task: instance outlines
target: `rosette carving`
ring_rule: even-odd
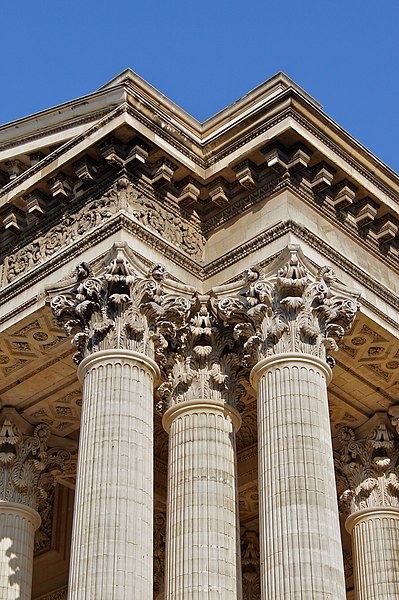
[[[41,514],[48,510],[48,500],[52,494],[52,490],[57,482],[57,477],[69,468],[71,461],[71,455],[69,451],[61,448],[50,448],[48,444],[50,435],[49,427],[45,424],[40,424],[36,426],[32,435],[25,435],[11,419],[5,418],[0,429],[0,461],[2,473],[0,479],[0,500],[23,504],[36,510]]]
[[[398,469],[399,447],[395,434],[385,420],[381,419],[379,423],[371,429],[366,436],[358,436],[354,430],[347,426],[341,426],[338,430],[338,448],[334,455],[338,493],[341,511],[349,514],[365,508],[389,506],[399,507],[399,473]]]
[[[263,358],[271,355],[290,352],[297,352],[315,355],[333,364],[333,360],[329,353],[337,349],[337,345],[353,321],[358,308],[358,295],[337,283],[333,270],[329,267],[323,267],[313,274],[305,264],[297,247],[290,247],[288,260],[275,274],[269,275],[256,267],[247,270],[241,283],[241,288],[236,290],[234,295],[222,297],[223,288],[215,290],[218,300],[215,304],[216,313],[226,327],[231,327],[236,340],[241,344],[244,364],[251,367]]]
[[[167,288],[168,281],[165,267],[160,264],[153,265],[146,278],[139,274],[134,267],[124,246],[116,249],[115,257],[108,261],[102,273],[95,277],[88,264],[82,263],[76,269],[76,281],[69,290],[54,297],[50,302],[53,313],[59,323],[63,325],[67,334],[72,336],[72,344],[78,349],[73,360],[78,364],[84,357],[93,352],[109,349],[126,349],[144,353],[162,363],[164,359],[163,349],[167,344],[164,334],[172,335],[190,309],[190,301],[184,297],[173,296]],[[188,287],[179,286],[183,289],[190,291]]]

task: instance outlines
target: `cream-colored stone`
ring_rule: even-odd
[[[22,504],[0,500],[0,593],[2,600],[31,600],[31,592],[33,565],[34,537],[35,531],[39,527],[41,519],[36,510]]]
[[[191,400],[175,405],[166,412],[163,419],[164,426],[169,433],[169,453],[167,543],[165,589],[165,600],[196,600],[217,599],[242,600],[240,566],[239,525],[235,444],[235,436],[240,424],[239,415],[231,408],[215,401]]]
[[[83,382],[83,400],[76,496],[76,508],[74,518],[69,593],[69,600],[91,600],[98,597],[106,597],[113,600],[126,600],[134,594],[139,598],[150,598],[152,594],[153,459],[152,393],[157,367],[149,358],[131,351],[109,350],[88,356],[79,366],[79,374]]]
[[[343,565],[335,487],[327,396],[327,384],[331,377],[331,371],[323,361],[311,355],[292,354],[278,355],[265,359],[256,365],[252,373],[252,380],[258,391],[259,473],[260,558],[262,582],[262,598],[272,598],[276,600],[343,600],[345,596]]]
[[[337,467],[337,489],[331,473],[331,439],[343,470],[355,459],[349,450],[341,454],[342,426],[360,432],[369,420],[398,413],[399,376],[398,227],[399,178],[322,112],[321,105],[281,72],[202,124],[128,69],[92,94],[0,128],[0,371],[1,423],[12,414],[41,457],[28,455],[31,475],[48,457],[33,434],[35,427],[48,433],[49,448],[72,454],[81,438],[78,476],[75,457],[62,472],[50,464],[41,472],[46,496],[37,508],[43,522],[36,534],[32,599],[64,600],[69,571],[71,575],[70,597],[75,600],[188,598],[196,586],[203,598],[265,600],[280,598],[342,598],[342,547],[348,600],[354,598],[354,590],[373,586],[353,562],[351,538],[343,526],[349,498],[360,511],[356,485],[342,485],[343,473]],[[366,521],[370,538],[353,535],[355,552],[369,561],[369,550],[379,535],[378,556],[395,554],[396,521]],[[17,460],[5,427],[1,455],[4,468],[0,483],[28,505],[38,496],[17,467],[10,478],[10,460]],[[260,376],[258,400],[248,378],[253,365],[273,355],[287,358],[287,351],[296,353],[283,369],[271,367]],[[371,494],[368,503],[384,488],[395,498],[391,464]],[[340,342],[327,406],[324,358],[330,360]],[[387,421],[376,438],[396,453],[391,424]],[[72,566],[68,568],[74,482],[77,486]],[[81,386],[72,357],[91,366]],[[381,585],[391,581],[386,561],[377,559]],[[165,590],[165,543],[168,512],[168,576]],[[161,370],[160,386],[152,393],[155,369],[153,359]],[[342,545],[335,503],[336,490],[340,496]],[[56,323],[47,304],[56,297]],[[161,423],[170,416],[170,440]],[[370,480],[360,481],[361,500]],[[154,587],[149,564],[154,557]],[[266,420],[265,397],[272,411]],[[241,428],[233,419],[240,410]],[[310,363],[297,357],[311,354]],[[257,453],[261,458],[258,485]],[[186,407],[193,400],[197,413]],[[152,526],[152,497],[156,499]]]
[[[399,540],[399,508],[395,506],[378,506],[361,510],[349,516],[346,522],[346,527],[352,535],[356,598],[358,600],[397,600],[399,596],[399,564],[398,560]]]

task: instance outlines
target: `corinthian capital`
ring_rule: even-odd
[[[338,448],[334,455],[338,491],[341,508],[343,512],[352,513],[367,508],[392,506],[399,507],[399,473],[398,469],[399,447],[395,432],[392,429],[385,413],[377,413],[369,423],[368,431],[362,433],[345,426],[340,427],[338,431]]]
[[[125,244],[119,244],[113,248],[99,269],[100,273],[96,275],[87,263],[77,265],[75,281],[65,285],[62,293],[54,294],[55,288],[48,290],[51,296],[50,305],[58,322],[63,325],[67,334],[72,336],[72,344],[78,348],[73,360],[78,364],[86,356],[97,351],[111,349],[125,349],[144,353],[153,358],[163,359],[162,347],[163,339],[162,330],[179,327],[181,321],[190,308],[190,300],[182,296],[175,295],[171,292],[184,291],[188,297],[193,294],[193,289],[168,279],[165,267],[160,264],[154,264],[145,277],[136,267],[134,255]]]
[[[0,484],[0,500],[23,504],[41,512],[41,507],[46,505],[46,500],[51,490],[55,486],[57,477],[69,468],[71,461],[71,455],[68,450],[61,448],[49,448],[49,441],[50,433],[48,425],[40,424],[35,427],[32,434],[27,434],[23,432],[14,419],[12,409],[3,409],[0,430],[0,463],[1,467]]]
[[[255,267],[248,269],[244,274],[244,278],[236,284],[215,289],[217,315],[222,319],[226,327],[231,326],[236,339],[242,342],[244,363],[251,367],[261,359],[271,355],[290,352],[307,353],[332,362],[329,352],[336,350],[346,330],[351,326],[358,308],[358,300],[359,294],[339,284],[331,267],[324,267],[315,271],[305,264],[305,260],[297,246],[291,246],[286,250],[288,255],[282,266],[270,274]],[[233,294],[227,292],[232,288]]]
[[[165,336],[164,353],[165,359],[162,366],[163,382],[158,390],[161,397],[161,403],[162,409],[183,401],[205,399],[226,403],[232,406],[236,406],[240,403],[239,399],[245,392],[244,374],[239,356],[233,351],[234,341],[231,331],[223,327],[213,309],[211,298],[207,295],[196,294],[196,298],[180,327],[173,330],[173,336],[169,334]]]

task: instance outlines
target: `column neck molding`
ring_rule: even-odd
[[[399,506],[390,506],[378,507],[376,506],[365,509],[360,510],[355,513],[348,516],[345,522],[345,527],[349,534],[351,534],[354,528],[360,523],[365,521],[369,519],[381,519],[394,518],[399,520]]]
[[[14,502],[5,501],[0,499],[0,514],[13,514],[17,516],[22,516],[29,520],[32,524],[35,530],[39,529],[41,522],[41,518],[38,512],[34,509],[26,505]]]
[[[154,386],[159,382],[160,374],[160,370],[156,362],[146,355],[132,350],[115,349],[111,349],[97,352],[84,358],[78,366],[77,374],[80,381],[82,382],[87,372],[92,368],[96,366],[110,364],[109,365],[131,363],[140,364],[148,371],[149,371],[154,380]]]
[[[259,380],[263,374],[272,369],[296,366],[317,367],[325,376],[327,384],[329,384],[332,378],[332,371],[329,365],[322,359],[316,356],[297,352],[290,352],[292,353],[278,354],[265,358],[259,361],[251,371],[250,379],[252,386],[256,389]]]
[[[170,427],[174,419],[180,416],[188,413],[207,412],[212,412],[222,414],[231,420],[237,433],[241,425],[241,417],[237,410],[227,404],[213,400],[202,399],[200,398],[181,402],[170,407],[163,416],[162,422],[165,430],[169,433]]]

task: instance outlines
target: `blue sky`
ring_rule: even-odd
[[[1,24],[0,47],[3,59],[0,68],[2,87],[0,98],[0,123],[5,123],[92,92],[128,66],[198,119],[203,120],[236,100],[278,71],[284,71],[322,104],[326,113],[392,168],[399,173],[399,1],[389,0],[380,3],[367,0],[240,1],[206,0],[199,2],[164,0],[98,1],[20,0],[16,3],[4,2],[0,10]]]

